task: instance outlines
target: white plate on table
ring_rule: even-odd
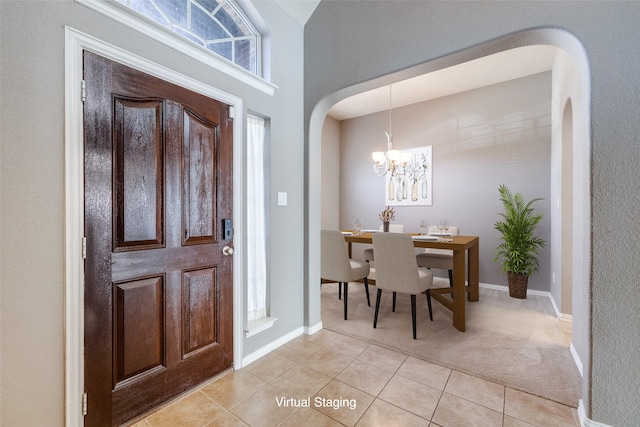
[[[365,229],[361,230],[361,232],[366,233],[375,233],[379,231],[380,230],[374,229]]]
[[[417,240],[431,241],[435,241],[439,240],[439,236],[431,235],[418,235],[416,236],[412,236],[412,239]]]
[[[342,234],[346,236],[348,235],[352,235],[354,233],[347,231],[342,231]]]

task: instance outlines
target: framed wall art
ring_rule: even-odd
[[[393,174],[390,173],[385,176],[385,205],[392,206],[429,206],[433,204],[432,195],[432,145],[412,149],[402,150],[402,153],[411,153],[411,159],[405,166],[398,166]]]

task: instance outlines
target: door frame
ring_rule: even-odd
[[[244,206],[242,198],[244,155],[243,147],[244,129],[244,112],[242,99],[145,59],[70,27],[65,28],[65,162],[64,297],[65,387],[65,425],[69,427],[84,426],[83,409],[84,379],[84,270],[83,265],[84,239],[84,174],[82,81],[83,71],[83,50],[88,50],[112,60],[230,105],[235,111],[233,126],[233,201],[234,239],[233,298],[233,361],[235,370],[242,367],[243,320],[243,286],[245,274],[241,256],[244,252]]]

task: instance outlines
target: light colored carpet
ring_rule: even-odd
[[[524,300],[509,298],[508,292],[480,288],[480,301],[472,303],[466,302],[466,333],[460,332],[453,327],[451,313],[436,301],[432,300],[434,321],[429,321],[426,295],[418,296],[417,313],[417,340],[412,340],[410,296],[398,294],[396,312],[392,312],[391,292],[383,291],[377,329],[372,328],[377,287],[370,285],[371,307],[367,306],[363,284],[351,282],[349,289],[348,320],[343,320],[343,301],[338,300],[337,283],[322,284],[322,320],[324,328],[407,354],[576,408],[581,395],[582,379],[570,353],[568,340],[547,296],[529,296]],[[438,278],[436,286],[448,286],[447,282]]]

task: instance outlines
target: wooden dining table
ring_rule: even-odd
[[[453,326],[461,332],[465,332],[466,327],[465,312],[465,292],[469,302],[479,301],[479,236],[445,236],[445,239],[437,240],[429,240],[419,237],[413,238],[414,246],[418,248],[427,248],[444,249],[453,251],[453,287],[431,288],[431,296],[453,313]],[[345,240],[348,245],[349,255],[352,256],[352,243],[372,244],[373,233],[365,232],[357,234],[345,232]],[[447,298],[444,294],[451,294],[453,298]],[[420,236],[415,233],[411,236]],[[467,272],[465,276],[465,263]]]

